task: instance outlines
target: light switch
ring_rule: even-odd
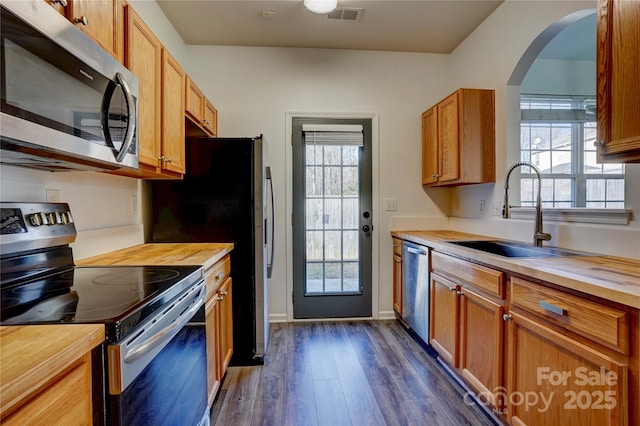
[[[395,198],[385,198],[385,210],[388,211],[397,211],[397,199]]]

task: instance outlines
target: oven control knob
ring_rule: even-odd
[[[60,220],[62,224],[69,224],[73,222],[70,212],[59,212],[59,214]]]
[[[48,225],[54,225],[62,223],[59,215],[58,212],[50,212],[45,214],[48,220]]]
[[[39,227],[37,226],[41,226],[46,223],[45,222],[46,219],[43,213],[34,213],[29,216],[29,222],[34,226]]]

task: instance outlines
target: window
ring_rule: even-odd
[[[624,164],[600,164],[596,162],[596,150],[593,144],[596,139],[595,98],[568,96],[564,97],[521,95],[521,136],[520,140],[521,160],[533,163],[539,170],[543,179],[541,193],[543,207],[569,208],[574,207],[601,208],[624,208]],[[526,206],[534,206],[537,192],[537,181],[535,173],[528,168],[523,166],[521,173],[521,205]]]

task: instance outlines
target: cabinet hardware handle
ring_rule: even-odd
[[[397,263],[401,263],[401,260],[395,259],[394,258],[394,262]]]
[[[510,314],[508,314],[504,313],[502,319],[503,317],[503,321],[508,321],[512,319],[512,315]]]
[[[216,280],[218,281],[221,280],[224,276],[224,271],[222,271],[216,276]]]
[[[225,290],[224,290],[220,292],[222,296],[227,296],[228,292]]]
[[[160,162],[164,162],[166,158],[163,154],[162,156],[158,157],[158,159]]]
[[[563,316],[567,314],[567,310],[559,306],[549,303],[545,301],[540,301],[539,304],[540,307],[545,310],[553,313],[559,315]]]
[[[598,140],[593,143],[593,145],[596,147],[604,147],[605,145],[605,141],[601,140]]]
[[[77,24],[81,24],[85,26],[89,25],[88,24],[88,18],[85,16],[80,16],[82,17],[78,17],[74,18],[74,23]]]
[[[450,292],[455,292],[456,291],[456,287],[454,287],[450,288],[452,287],[449,288]]]
[[[458,291],[456,292],[457,296],[459,296],[463,295],[463,292],[462,291]]]
[[[52,3],[55,4],[59,4],[63,7],[67,7],[68,5],[68,4],[67,0],[52,0]]]
[[[217,299],[217,301],[222,302],[224,300],[224,296],[219,296],[215,299]]]
[[[170,164],[172,163],[172,159],[170,158],[166,158],[165,161],[166,163]]]

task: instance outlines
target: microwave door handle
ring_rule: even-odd
[[[136,115],[134,99],[132,95],[129,87],[122,75],[120,73],[116,73],[116,81],[121,86],[125,96],[125,101],[126,101],[129,114],[125,140],[116,158],[116,162],[122,162],[128,151],[131,145],[133,140],[135,127],[137,118]]]

